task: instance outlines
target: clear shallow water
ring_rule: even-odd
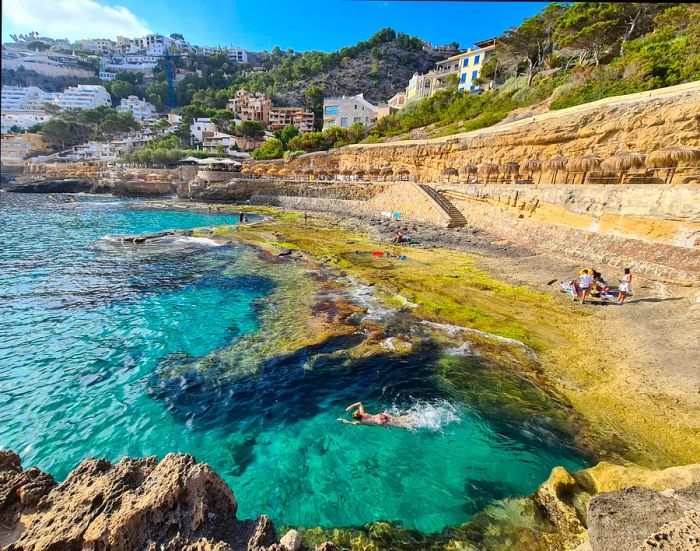
[[[488,369],[470,357],[450,358],[450,370],[473,380],[473,388],[459,393],[437,375],[445,352],[429,347],[404,356],[390,355],[355,361],[350,368],[324,359],[308,363],[315,352],[337,350],[351,344],[352,336],[263,363],[256,374],[236,377],[221,364],[172,378],[166,368],[230,345],[245,334],[259,331],[259,300],[269,295],[275,283],[263,273],[250,276],[250,254],[242,248],[187,241],[148,247],[120,246],[100,239],[107,235],[141,233],[235,222],[234,217],[181,212],[129,210],[128,202],[92,197],[79,197],[79,203],[65,204],[37,196],[0,195],[0,447],[18,450],[25,465],[36,464],[61,479],[88,454],[117,460],[121,457],[186,452],[212,465],[230,484],[239,502],[239,517],[251,517],[264,513],[283,524],[325,527],[358,525],[377,520],[401,521],[404,526],[430,532],[463,522],[493,499],[531,493],[556,464],[578,469],[585,464],[541,414],[519,414],[488,406],[506,387],[483,375]],[[347,405],[359,399],[371,410],[412,408],[426,426],[415,431],[343,425],[336,420]],[[508,388],[528,386],[515,379]]]

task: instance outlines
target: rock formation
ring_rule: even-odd
[[[86,459],[57,486],[50,476],[33,467],[23,472],[18,455],[12,452],[0,452],[0,543],[8,551],[22,551],[99,549],[107,551],[296,551],[301,546],[297,532],[286,534],[281,544],[271,520],[265,515],[253,521],[236,519],[237,503],[229,487],[208,465],[197,462],[191,455],[169,454],[160,462],[154,457],[143,459],[123,459],[114,465],[103,459]]]

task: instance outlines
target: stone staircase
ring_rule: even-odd
[[[419,188],[431,198],[449,217],[449,222],[447,227],[459,227],[467,225],[467,220],[459,210],[442,194],[427,184],[418,184]]]

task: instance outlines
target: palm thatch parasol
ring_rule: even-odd
[[[459,173],[457,169],[452,167],[447,167],[442,170],[442,175],[447,177],[447,182],[449,183],[451,175],[452,176],[459,176]]]
[[[264,168],[260,167],[254,169],[253,174],[258,175],[262,175],[266,173],[266,171]]]
[[[475,165],[468,165],[464,167],[463,167],[462,171],[467,174],[476,174],[478,171],[478,167]]]
[[[568,158],[561,156],[550,159],[544,162],[542,166],[544,170],[549,171],[554,171],[553,177],[551,183],[554,184],[559,171],[565,170],[568,162]]]
[[[700,149],[694,149],[681,146],[673,146],[654,151],[647,156],[646,161],[647,166],[655,168],[668,168],[668,173],[663,183],[668,183],[672,181],[675,170],[679,163],[688,163],[700,161]]]
[[[270,175],[277,175],[278,173],[277,169],[275,168],[271,168],[267,170],[267,174]]]
[[[381,172],[380,169],[373,167],[372,167],[369,169],[369,173],[371,177],[375,177],[379,176]]]
[[[490,175],[498,172],[498,165],[491,163],[483,163],[478,167],[478,172],[487,176],[486,183],[489,184]]]
[[[290,174],[290,170],[286,168],[282,168],[278,170],[278,175],[282,176],[286,176]]]
[[[601,168],[607,170],[620,171],[620,183],[623,183],[626,173],[632,168],[640,168],[645,166],[645,155],[635,152],[622,152],[604,160],[601,164]]]
[[[352,174],[360,178],[364,177],[365,173],[365,170],[361,169],[358,169],[354,171],[353,170]]]
[[[582,172],[581,184],[585,183],[586,173],[599,169],[603,160],[601,157],[594,155],[588,155],[578,158],[571,159],[567,163],[567,170],[574,172]],[[574,184],[575,182],[575,175],[574,177]]]
[[[241,170],[241,174],[252,174],[253,172],[251,168],[249,167],[245,167]]]
[[[402,168],[397,171],[397,176],[402,180],[408,180],[410,176],[410,171],[406,168]]]
[[[538,180],[538,186],[541,180],[542,172],[542,165],[541,161],[537,158],[530,158],[523,164],[523,168],[528,171],[530,180],[532,180],[533,173],[539,173]]]
[[[352,175],[352,171],[349,169],[342,169],[339,174],[343,176],[347,176]]]

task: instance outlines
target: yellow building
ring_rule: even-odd
[[[2,135],[0,158],[3,164],[7,165],[16,164],[20,164],[27,158],[37,153],[48,151],[49,148],[39,134],[27,132],[23,133]]]
[[[454,57],[459,58],[459,82],[458,89],[472,92],[490,88],[491,86],[477,85],[473,82],[479,77],[483,66],[491,57],[495,53],[496,43],[496,39],[491,39],[475,43],[476,48],[468,50]]]

